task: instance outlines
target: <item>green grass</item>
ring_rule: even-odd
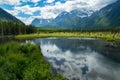
[[[56,74],[56,76],[53,76],[52,72],[50,68],[50,64],[45,60],[40,50],[40,46],[39,45],[25,44],[23,45],[16,42],[10,42],[3,45],[0,45],[0,80],[65,80],[65,78],[63,78],[61,74]]]
[[[36,38],[40,38],[53,37],[80,37],[85,38],[83,37],[88,38],[100,38],[112,41],[116,40],[120,40],[120,32],[116,33],[106,32],[55,32],[51,33],[47,32],[49,33],[45,32],[47,33],[42,33],[36,34],[38,33],[32,34],[18,35],[15,37],[18,39],[25,39]]]

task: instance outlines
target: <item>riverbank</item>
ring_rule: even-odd
[[[88,38],[99,38],[104,39],[110,41],[115,41],[120,40],[120,33],[116,33],[106,32],[55,32],[51,33],[42,33],[36,34],[38,33],[32,34],[19,35],[15,36],[15,38],[20,39],[26,39],[39,38],[55,37],[75,37]]]
[[[40,47],[39,45],[33,44],[22,44],[15,42],[10,42],[6,43],[2,45],[0,45],[0,80],[65,80],[65,78],[63,78],[61,74],[56,74],[56,76],[52,74],[52,72],[50,68],[50,64],[46,61],[41,52]]]

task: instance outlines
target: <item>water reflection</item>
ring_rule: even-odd
[[[39,43],[41,44],[41,48],[42,52],[45,57],[52,65],[54,73],[58,72],[62,72],[67,78],[67,79],[72,80],[119,80],[120,78],[119,73],[120,75],[120,64],[118,63],[119,61],[120,53],[119,43],[118,42],[118,47],[114,49],[112,48],[108,48],[104,47],[104,46],[109,43],[98,39],[76,39],[66,39],[62,38],[60,39],[37,39],[33,42]],[[112,57],[116,54],[117,56],[117,57],[115,56],[115,57],[111,59],[111,55]],[[106,55],[107,53],[107,57]],[[118,62],[116,62],[117,60]]]
[[[12,41],[16,39],[13,37],[0,37],[0,44],[6,43]]]

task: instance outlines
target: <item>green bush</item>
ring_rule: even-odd
[[[26,44],[22,45],[18,43],[14,42],[9,42],[11,43],[7,43],[1,46],[0,47],[1,52],[0,53],[1,56],[0,57],[0,80],[64,80],[66,79],[62,77],[62,75],[53,76],[52,71],[50,69],[50,65],[44,58],[41,52],[40,51],[40,47],[38,45]],[[6,55],[3,55],[4,53]]]
[[[0,56],[3,56],[4,55],[6,51],[4,47],[0,46]]]
[[[21,45],[19,48],[19,49],[21,52],[22,53],[28,54],[31,53],[35,53],[33,52],[37,51],[37,46],[32,44],[24,44],[26,45]]]

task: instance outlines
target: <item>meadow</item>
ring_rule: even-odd
[[[16,38],[19,39],[27,39],[40,38],[55,37],[73,37],[88,38],[99,38],[104,39],[110,41],[115,41],[120,40],[120,32],[115,33],[109,32],[41,32],[39,33],[27,34],[21,35],[17,35]]]

